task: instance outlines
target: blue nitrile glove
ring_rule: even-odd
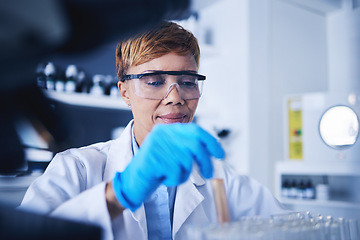
[[[211,178],[213,173],[213,168],[211,160],[212,156],[221,159],[225,154],[223,149],[216,139],[197,125],[192,123],[183,124],[181,123],[167,124],[156,125],[146,138],[139,150],[125,170],[116,174],[113,180],[113,188],[116,196],[122,206],[131,210],[135,211],[157,188],[162,183],[168,186],[176,186],[186,181],[190,175],[194,161],[199,166],[200,172],[205,178]]]

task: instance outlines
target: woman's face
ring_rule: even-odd
[[[137,142],[140,146],[146,136],[151,130],[155,124],[163,124],[179,122],[184,123],[192,122],[199,99],[185,100],[181,98],[175,86],[165,98],[160,100],[145,99],[135,95],[132,85],[132,80],[127,80],[124,82],[120,81],[118,85],[120,93],[125,102],[131,106],[134,119],[134,133]],[[139,74],[151,71],[198,71],[197,66],[193,55],[181,56],[174,53],[170,53],[137,66],[131,66],[128,70],[126,74]]]

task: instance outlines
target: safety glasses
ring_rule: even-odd
[[[181,98],[185,100],[197,99],[201,97],[203,81],[206,79],[206,76],[198,74],[194,72],[190,71],[154,71],[149,73],[139,74],[124,75],[120,81],[131,80],[134,87],[135,94],[140,97],[148,99],[161,100],[167,97],[171,90],[172,90],[175,86]]]

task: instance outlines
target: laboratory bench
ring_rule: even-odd
[[[41,175],[42,175],[42,172],[38,171],[39,172],[35,172],[20,176],[0,176],[0,204],[3,204],[14,208],[20,205],[21,202],[24,196],[27,189],[34,180]]]

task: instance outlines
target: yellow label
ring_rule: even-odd
[[[302,160],[303,156],[302,130],[302,118],[301,99],[290,99],[288,102],[288,110],[289,142],[289,159],[292,160]]]

